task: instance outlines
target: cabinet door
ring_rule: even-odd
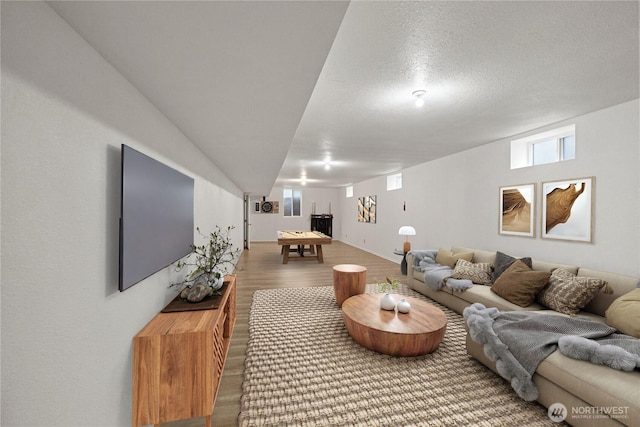
[[[213,398],[214,354],[213,331],[197,332],[171,335],[164,338],[161,357],[160,384],[159,396],[160,400],[160,422],[210,415],[213,411]]]

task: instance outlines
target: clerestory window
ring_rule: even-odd
[[[516,140],[511,142],[511,169],[533,166],[575,159],[576,151],[575,125],[570,125],[565,127],[540,133]]]
[[[396,173],[398,174],[388,175],[387,178],[387,191],[397,190],[402,188],[402,173]]]

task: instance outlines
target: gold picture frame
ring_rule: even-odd
[[[535,237],[536,189],[536,185],[532,183],[530,184],[524,184],[500,187],[499,192],[499,234],[529,237]]]
[[[554,239],[592,243],[594,232],[594,197],[595,177],[587,177],[542,183],[542,205],[541,228],[541,237],[545,239]]]

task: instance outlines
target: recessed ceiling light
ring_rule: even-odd
[[[424,104],[424,95],[426,95],[426,90],[416,90],[411,94],[416,98],[415,102],[415,106],[419,108],[423,106]]]
[[[324,168],[325,170],[329,170],[331,167],[331,157],[328,155],[327,155],[324,160]]]

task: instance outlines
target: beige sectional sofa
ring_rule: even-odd
[[[580,360],[569,358],[557,350],[539,365],[533,377],[533,382],[538,388],[538,401],[547,408],[556,403],[562,403],[567,409],[566,423],[577,426],[640,426],[640,370],[622,371]],[[494,293],[489,286],[475,284],[464,291],[453,291],[446,287],[436,291],[425,284],[424,272],[419,271],[419,257],[409,253],[407,259],[408,286],[461,314],[464,309],[474,303],[480,303],[487,307],[495,307],[502,311],[551,311],[536,302],[526,307],[521,307],[506,300]],[[638,278],[571,265],[561,264],[532,259],[532,270],[551,272],[560,266],[576,275],[604,279],[610,285],[611,294],[600,293],[576,315],[605,323],[605,312],[614,300],[636,289],[639,285]],[[454,246],[450,251],[455,254],[473,252],[473,263],[494,263],[497,252]],[[482,344],[475,343],[467,334],[467,353],[495,372],[497,367],[484,353]]]

